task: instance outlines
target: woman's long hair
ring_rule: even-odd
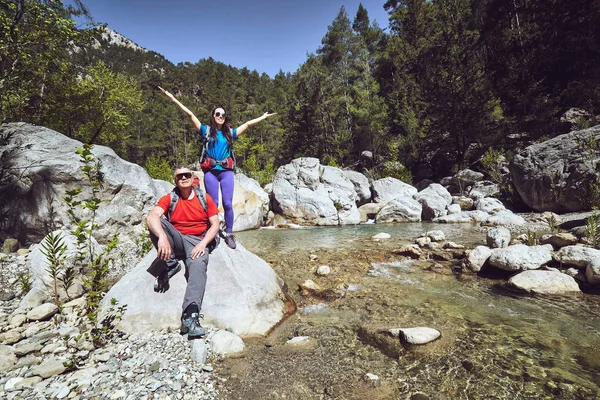
[[[227,113],[221,130],[228,143],[230,149],[233,148],[233,138],[229,121],[229,116]],[[215,110],[218,108],[224,108],[217,105],[211,112],[210,119],[210,124],[209,141],[213,141],[216,140],[216,132],[219,130],[214,116]]]

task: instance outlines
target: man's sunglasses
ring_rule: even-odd
[[[226,117],[226,113],[217,112],[213,115],[216,117],[221,117],[221,116],[225,118]]]
[[[176,179],[179,180],[183,179],[184,178],[190,179],[192,177],[192,173],[191,172],[188,172],[184,173],[176,174]]]

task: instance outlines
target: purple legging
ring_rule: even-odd
[[[234,220],[233,201],[234,188],[235,184],[233,171],[229,170],[225,170],[221,171],[217,170],[212,170],[204,173],[204,183],[206,191],[211,197],[218,208],[219,202],[219,186],[220,184],[227,233],[232,233]]]

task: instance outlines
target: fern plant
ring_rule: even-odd
[[[114,260],[113,253],[118,243],[117,234],[113,237],[100,254],[95,254],[93,247],[93,235],[98,226],[96,222],[97,212],[102,201],[99,195],[103,185],[103,175],[101,171],[101,162],[95,158],[92,152],[92,145],[84,144],[83,148],[79,148],[76,152],[83,164],[82,171],[91,189],[91,193],[85,198],[81,198],[83,191],[79,189],[69,191],[65,200],[69,209],[68,213],[73,221],[75,227],[71,232],[76,238],[78,246],[78,255],[77,259],[80,263],[83,270],[88,271],[88,275],[83,280],[87,289],[86,306],[86,317],[92,328],[87,335],[96,347],[102,346],[110,336],[105,333],[115,328],[110,324],[113,319],[99,321],[99,316],[101,309],[101,301],[108,288],[106,280],[110,266]],[[64,281],[75,278],[67,273]],[[109,313],[116,313],[113,309],[116,305],[116,299]],[[125,307],[119,307],[122,316]]]
[[[61,233],[56,233],[52,232],[45,238],[41,245],[42,247],[42,253],[48,262],[48,266],[46,269],[53,281],[53,285],[52,287],[54,296],[55,304],[60,307],[58,291],[58,284],[61,272],[64,270],[64,263],[66,259],[65,251],[68,249],[64,242],[64,238]]]
[[[595,210],[592,215],[587,218],[585,228],[585,236],[590,246],[595,247],[600,243],[600,215]]]

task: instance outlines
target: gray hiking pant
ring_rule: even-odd
[[[205,291],[207,276],[207,269],[209,258],[208,249],[204,255],[192,260],[190,256],[191,252],[195,245],[199,243],[202,239],[198,237],[190,235],[185,235],[180,232],[165,218],[161,218],[162,227],[167,235],[172,251],[171,256],[166,262],[169,269],[175,268],[181,259],[184,263],[186,268],[185,275],[187,286],[182,306],[184,312],[188,305],[194,303],[201,309],[203,298]],[[158,238],[150,231],[150,237],[156,249],[157,247]]]

